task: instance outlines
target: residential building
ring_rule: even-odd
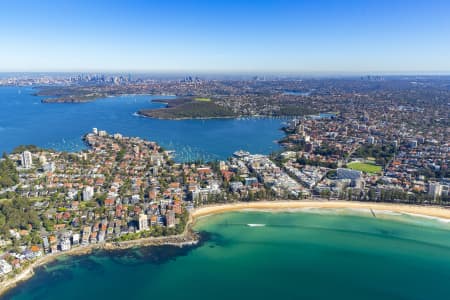
[[[92,199],[94,195],[94,191],[93,187],[89,186],[88,186],[84,188],[82,195],[82,197],[84,201],[88,201],[92,200]]]
[[[166,226],[170,228],[171,227],[175,227],[175,215],[174,211],[170,210],[168,210],[166,214]]]
[[[139,229],[140,231],[144,230],[148,230],[148,219],[146,214],[140,214],[139,217],[138,221],[139,223]]]
[[[11,272],[12,271],[12,267],[7,261],[2,259],[1,261],[0,259],[0,276],[5,275]]]
[[[429,192],[428,192],[430,196],[432,196],[434,200],[439,197],[441,196],[442,192],[442,187],[440,183],[438,182],[431,182],[429,185]]]
[[[24,151],[21,156],[21,163],[22,167],[27,168],[27,169],[32,167],[32,156],[31,152],[27,151]]]
[[[60,245],[61,249],[61,251],[67,251],[71,249],[71,243],[69,238],[65,238],[61,241]]]

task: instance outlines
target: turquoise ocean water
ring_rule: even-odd
[[[6,295],[3,299],[162,299],[378,299],[450,299],[450,225],[439,221],[407,216],[379,216],[375,218],[370,214],[351,211],[326,211],[314,210],[314,212],[236,212],[210,216],[199,220],[195,228],[204,233],[206,239],[200,246],[191,248],[157,247],[115,252],[99,252],[87,256],[68,258],[39,269],[34,277]],[[248,223],[266,224],[264,227],[248,227]]]

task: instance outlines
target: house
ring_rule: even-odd
[[[233,192],[237,192],[237,191],[242,189],[243,187],[243,183],[239,181],[235,181],[230,183],[230,187]]]
[[[114,199],[110,198],[106,198],[108,199],[105,199],[105,203],[104,203],[106,207],[110,207],[114,206],[115,202]]]

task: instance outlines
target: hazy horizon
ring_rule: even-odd
[[[7,77],[13,75],[30,75],[38,77],[48,75],[56,75],[60,76],[67,75],[92,75],[96,74],[115,75],[136,75],[161,77],[162,76],[186,76],[227,77],[253,77],[258,76],[261,80],[264,77],[273,78],[271,77],[292,78],[349,78],[370,76],[377,77],[426,77],[446,77],[450,76],[450,71],[434,72],[430,71],[426,72],[415,71],[407,72],[373,72],[369,71],[365,72],[347,72],[343,71],[325,72],[299,72],[265,71],[221,71],[181,70],[177,71],[151,70],[146,71],[122,70],[74,70],[52,71],[38,71],[0,71],[0,75]]]

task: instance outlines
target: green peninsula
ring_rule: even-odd
[[[156,109],[144,109],[139,111],[138,114],[142,116],[163,119],[193,119],[224,118],[237,117],[238,115],[228,108],[220,105],[211,100],[206,101],[195,98],[178,98],[180,99],[168,100],[152,100],[155,102],[162,102],[167,104],[166,108]]]

